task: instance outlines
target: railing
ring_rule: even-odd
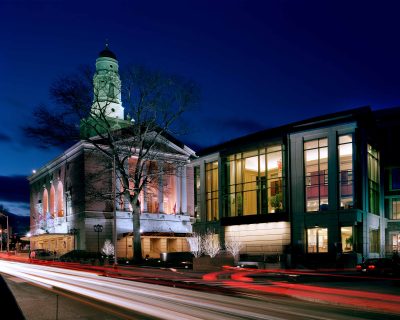
[[[54,219],[54,225],[61,225],[64,221],[65,223],[65,217],[57,217],[55,218]]]
[[[141,227],[143,230],[143,232],[168,232],[187,233],[191,233],[192,229],[189,215],[177,214],[151,213],[143,213],[140,218],[141,222]]]

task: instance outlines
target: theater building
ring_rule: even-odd
[[[398,249],[399,241],[399,170],[400,164],[392,149],[396,144],[394,131],[399,125],[399,108],[387,111],[386,118],[379,112],[372,112],[368,106],[307,120],[263,131],[243,137],[209,148],[198,153],[199,158],[191,162],[194,172],[195,230],[202,232],[210,229],[217,233],[222,244],[229,237],[239,238],[243,244],[241,254],[261,257],[286,253],[292,264],[304,264],[341,262],[350,266],[363,258],[385,256]],[[384,141],[383,134],[394,138]],[[389,118],[392,123],[391,127],[386,124]]]
[[[248,135],[202,150],[197,153],[170,136],[165,136],[160,145],[160,160],[152,166],[167,166],[171,161],[185,163],[174,175],[162,176],[143,190],[140,199],[143,256],[159,257],[161,252],[189,251],[186,238],[194,230],[198,232],[214,231],[223,246],[228,238],[239,239],[243,245],[240,254],[264,259],[268,256],[285,256],[290,265],[338,264],[353,265],[365,258],[389,256],[400,249],[400,161],[397,145],[400,134],[400,108],[373,111],[367,106],[292,123]],[[98,251],[106,239],[113,240],[114,220],[116,216],[117,247],[118,257],[132,258],[132,220],[130,204],[118,197],[110,201],[94,201],[88,197],[91,189],[89,176],[95,171],[101,171],[98,165],[99,159],[91,144],[80,141],[30,176],[31,249],[47,249],[61,254],[74,249]],[[107,92],[121,89],[116,56],[106,47],[96,61],[96,72],[94,76],[94,90],[109,106],[111,115],[117,121],[126,121],[120,95],[116,95],[110,100]],[[112,188],[119,188],[118,181],[112,181],[112,172],[103,170],[108,182],[104,185],[111,192]],[[134,168],[136,159],[132,156],[128,165]],[[111,83],[105,82],[105,74],[110,75]]]
[[[101,172],[106,192],[111,194],[113,188],[119,189],[117,180],[113,182],[112,170],[105,170],[100,154],[96,151],[93,145],[82,140],[71,147],[58,157],[45,165],[28,178],[30,185],[30,206],[31,214],[30,237],[31,249],[45,249],[62,254],[75,249],[97,252],[102,248],[106,239],[113,240],[114,220],[116,221],[117,243],[117,254],[119,258],[131,258],[133,254],[132,243],[132,234],[133,228],[130,204],[119,197],[114,198],[115,202],[93,198],[90,193],[94,187],[89,180],[97,172]],[[161,252],[188,251],[186,237],[192,233],[193,199],[193,176],[192,169],[183,165],[178,167],[175,175],[161,175],[144,189],[140,196],[141,215],[140,219],[143,256],[159,258]],[[110,109],[109,115],[117,122],[129,121],[124,119],[124,111],[121,101],[121,83],[118,72],[118,62],[115,54],[107,48],[101,52],[96,62],[96,72],[94,76],[94,91]],[[194,155],[194,151],[170,136],[163,136],[159,143],[158,160],[150,165],[154,168],[178,163],[187,163]],[[133,155],[129,160],[129,168],[136,166],[136,159]],[[109,98],[110,90],[115,90],[120,93]],[[116,214],[116,219],[114,219],[114,207]]]

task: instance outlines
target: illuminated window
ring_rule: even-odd
[[[284,179],[282,160],[282,149],[281,145],[276,145],[247,152],[235,154],[227,157],[225,161],[224,202],[224,210],[225,216],[230,216],[253,215],[264,213],[270,213],[279,212],[284,210],[283,192],[283,183]]]
[[[283,176],[282,153],[282,149],[280,145],[276,146],[271,146],[266,149],[267,163],[267,190],[268,208],[268,212],[271,213],[278,212],[283,210]]]
[[[214,221],[218,220],[218,208],[219,210],[218,203],[219,198],[218,195],[218,161],[206,164],[206,199],[207,205],[206,209],[207,213],[207,221]]]
[[[242,206],[243,210],[243,215],[252,215],[257,214],[257,182],[259,174],[259,166],[260,168],[258,153],[256,150],[251,152],[243,153],[242,169],[243,169],[242,181],[243,191],[243,202]]]
[[[353,152],[352,135],[345,135],[339,136],[338,143],[338,155],[339,165],[338,163],[339,174],[338,178],[339,184],[339,192],[340,208],[343,209],[353,208]]]
[[[195,166],[197,167],[194,167],[194,203],[195,207],[194,210],[195,218],[198,220],[196,221],[200,221],[201,205],[200,197],[201,191],[200,171],[200,167],[199,166]]]
[[[379,155],[377,150],[372,147],[373,146],[368,145],[368,194],[369,212],[376,214],[379,214]]]
[[[400,220],[400,198],[393,198],[392,201],[392,215],[391,219]]]
[[[372,253],[378,253],[380,252],[379,247],[380,249],[380,244],[379,229],[370,229],[369,232],[369,251]]]
[[[395,252],[399,253],[400,251],[400,233],[396,233],[398,234],[393,234],[392,237],[392,251]]]
[[[353,229],[350,225],[349,227],[341,227],[341,233],[342,251],[345,252],[349,252],[353,251]]]
[[[310,253],[324,253],[328,252],[328,229],[326,228],[322,228],[314,227],[316,228],[311,228],[307,229],[307,252]]]
[[[328,210],[328,139],[326,138],[304,142],[304,153],[305,175],[306,212],[307,212]]]
[[[396,220],[400,220],[400,197],[389,197],[385,199],[385,205],[386,217],[389,219]]]

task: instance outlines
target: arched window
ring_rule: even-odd
[[[43,214],[45,217],[48,211],[48,194],[47,189],[44,189],[43,194],[43,201],[42,206],[43,210]]]
[[[63,197],[63,185],[61,181],[59,181],[57,187],[57,209],[58,217],[62,217],[64,216]]]
[[[50,197],[49,206],[49,210],[51,217],[55,218],[55,189],[53,184],[52,183],[50,190]]]

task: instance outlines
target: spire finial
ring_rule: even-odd
[[[105,40],[105,46],[108,50],[109,44],[109,42],[107,38]]]

